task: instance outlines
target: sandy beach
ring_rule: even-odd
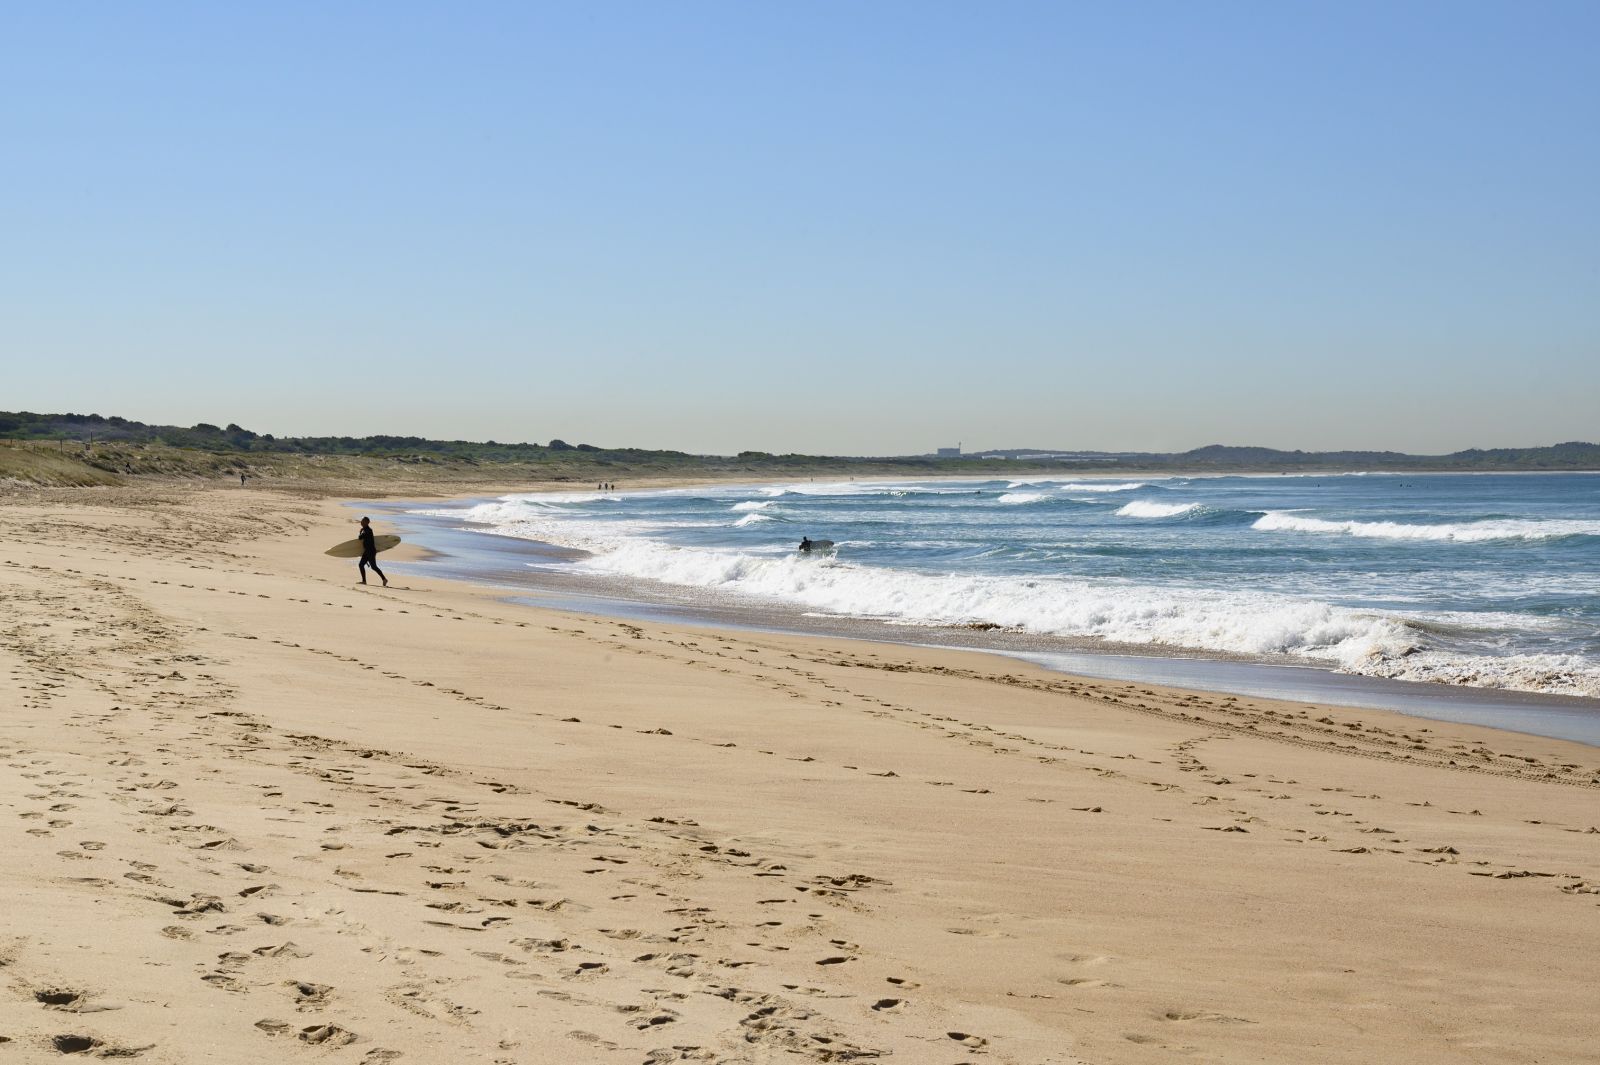
[[[355,1063],[980,1062],[1594,1062],[1600,1042],[1600,748],[1390,714],[1080,679],[983,654],[640,623],[521,607],[471,585],[393,576],[391,588],[355,585],[355,565],[321,553],[351,534],[350,513],[335,498],[177,485],[21,492],[0,500],[0,766],[5,918],[0,928],[0,1065],[90,1055],[162,1063],[327,1060]]]

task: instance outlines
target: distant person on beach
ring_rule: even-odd
[[[240,473],[240,483],[241,487],[244,487],[246,483],[246,475]]]
[[[362,585],[367,584],[365,571],[369,567],[379,576],[386,588],[388,583],[386,578],[377,564],[377,551],[369,517],[360,518],[360,530],[358,537],[362,544],[362,552],[358,566]]]

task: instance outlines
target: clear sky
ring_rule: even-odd
[[[238,424],[277,435],[390,433],[734,451],[907,454],[943,445],[1175,450],[1211,443],[1433,451],[1600,437],[1600,4],[1545,2],[890,3],[124,3],[8,4],[0,28],[0,409],[113,413],[153,422]]]

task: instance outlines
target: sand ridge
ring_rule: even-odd
[[[1372,713],[1065,677],[990,656],[642,624],[511,606],[478,589],[399,577],[390,589],[354,586],[353,566],[319,555],[349,524],[340,507],[271,493],[173,488],[39,494],[0,506],[0,656],[7,673],[0,737],[0,818],[10,916],[0,941],[0,1057],[135,1056],[153,1063],[332,1056],[345,1061],[665,1062],[678,1061],[1140,1062],[1182,1055],[1203,1061],[1577,1061],[1600,1040],[1588,970],[1600,939],[1600,752],[1574,744]]]

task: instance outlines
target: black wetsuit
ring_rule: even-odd
[[[358,537],[362,544],[362,552],[358,566],[358,571],[361,577],[361,583],[366,584],[366,570],[369,566],[380,578],[386,587],[388,581],[377,564],[377,553],[373,533],[370,526],[363,526],[360,530]]]

